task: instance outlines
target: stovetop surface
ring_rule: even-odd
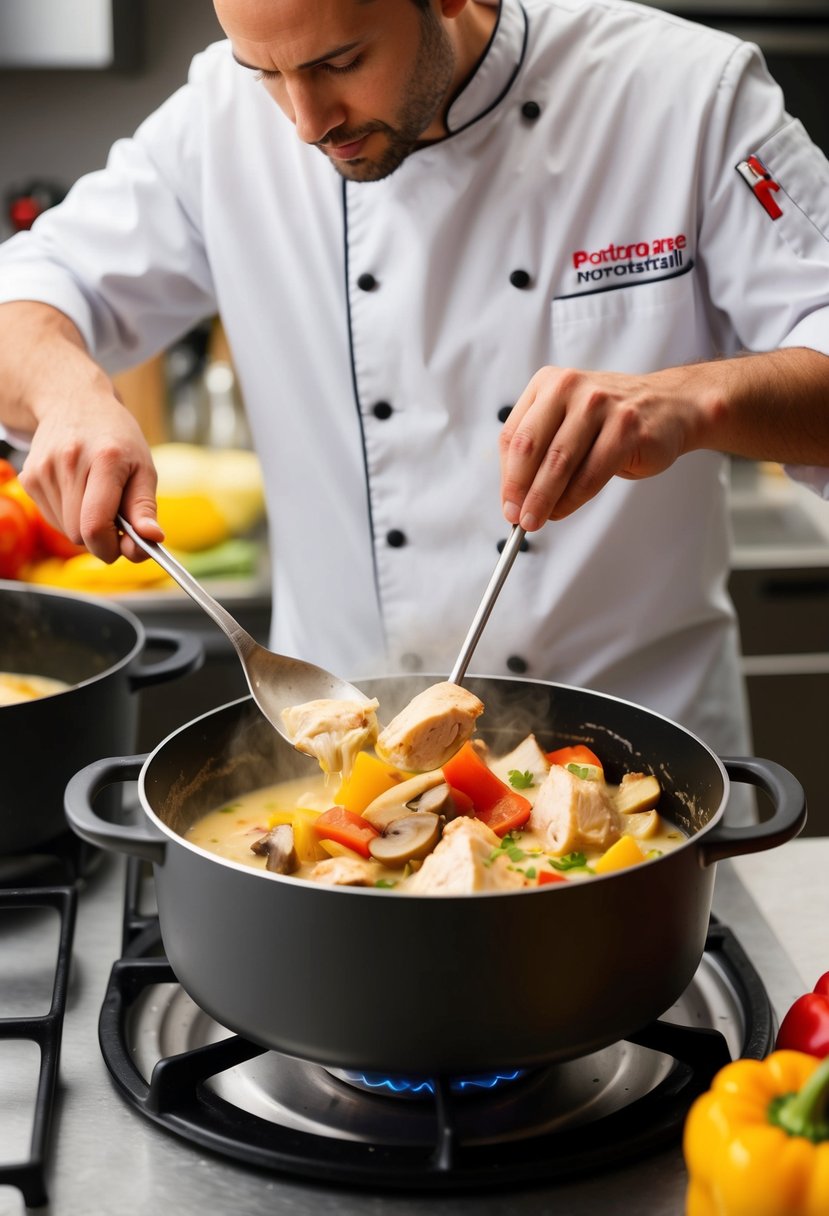
[[[595,1213],[630,1211],[631,1195],[647,1216],[675,1216],[682,1209],[686,1175],[679,1147],[606,1174],[504,1192],[401,1195],[318,1185],[253,1169],[205,1153],[143,1119],[116,1093],[98,1046],[98,1017],[112,962],[120,955],[124,880],[122,859],[107,858],[80,893],[60,1074],[61,1079],[48,1178],[50,1203],[43,1216],[130,1216],[157,1211],[174,1211],[179,1215],[232,1212],[239,1216],[275,1210],[286,1216],[388,1216],[591,1216]],[[48,910],[15,915],[13,932],[0,920],[0,973],[6,977],[0,997],[0,1016],[27,1015],[48,1010],[58,932],[57,917]],[[778,1016],[804,984],[731,866],[722,862],[718,867],[714,911],[734,932],[763,980]],[[21,1112],[31,1108],[38,1050],[28,1043],[0,1043],[0,1075],[3,1079],[0,1131],[4,1160],[12,1153],[25,1155],[30,1129]],[[18,1190],[0,1186],[0,1216],[23,1216],[27,1211]]]

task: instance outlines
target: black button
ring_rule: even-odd
[[[396,528],[388,532],[386,538],[387,543],[390,547],[399,548],[405,546],[407,542],[406,534]]]
[[[375,289],[378,284],[376,279],[371,273],[362,273],[357,280],[357,286],[364,291],[369,292]]]
[[[528,668],[528,662],[520,656],[515,655],[508,657],[506,664],[507,668],[512,672],[516,674],[522,674],[526,672]]]
[[[503,423],[506,422],[512,411],[513,407],[512,405],[503,405],[498,411],[497,416],[499,421]]]
[[[519,552],[527,552],[530,548],[530,544],[526,537],[524,537],[519,546]],[[506,537],[497,542],[497,548],[498,554],[502,552],[507,542]]]
[[[407,653],[402,656],[400,661],[402,670],[409,672],[416,672],[422,669],[422,660],[419,655],[412,653]]]
[[[373,407],[372,411],[375,417],[380,420],[386,420],[392,415],[393,411],[391,404],[385,401],[378,401]]]
[[[530,120],[535,120],[540,116],[541,108],[537,102],[533,101],[526,101],[521,108],[521,112],[524,117]]]
[[[510,273],[509,280],[514,287],[521,289],[525,289],[530,285],[531,279],[529,274],[526,270],[518,269]]]

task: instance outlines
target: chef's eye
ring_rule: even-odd
[[[272,80],[278,78],[280,74],[279,72],[274,70],[258,69],[255,73],[254,79],[257,81],[268,80]]]
[[[344,74],[354,70],[362,63],[362,55],[358,55],[344,63],[328,62],[317,65],[318,69],[331,74]]]

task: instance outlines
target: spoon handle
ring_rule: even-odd
[[[460,684],[504,582],[525,537],[525,531],[518,525],[514,525],[484,594],[470,629],[462,646],[454,667],[448,679],[450,683]]]
[[[250,634],[228,613],[163,545],[143,538],[121,514],[117,514],[115,520],[117,527],[127,535],[176,581],[183,590],[208,614],[227,636],[241,658],[245,657],[257,644]]]

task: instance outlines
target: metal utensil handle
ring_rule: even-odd
[[[518,525],[514,525],[488,585],[454,667],[449,677],[449,682],[460,684],[492,610],[496,599],[525,537],[525,531]]]
[[[166,571],[197,604],[208,614],[227,636],[241,657],[245,657],[257,644],[251,635],[225,610],[163,545],[142,538],[122,515],[117,514],[115,519],[116,525]]]

